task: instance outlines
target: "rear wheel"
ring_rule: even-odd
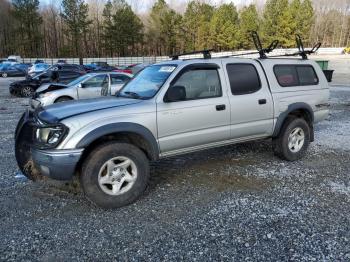
[[[8,76],[7,73],[2,73],[2,77],[6,78]]]
[[[116,142],[111,142],[102,145],[91,152],[84,162],[80,179],[83,190],[87,198],[95,204],[104,208],[115,208],[124,206],[132,203],[141,196],[146,188],[149,178],[149,162],[145,154],[138,148],[131,144]]]
[[[23,87],[21,91],[21,95],[24,97],[32,97],[34,93],[35,92],[33,88],[29,86],[24,86],[26,87]]]
[[[301,118],[291,117],[286,120],[283,126],[278,137],[273,140],[273,146],[275,154],[281,158],[285,160],[291,161],[295,161],[301,159],[305,154],[310,143],[310,128],[307,122]]]

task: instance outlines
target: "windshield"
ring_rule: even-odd
[[[90,77],[92,76],[88,74],[85,75],[81,76],[78,78],[72,81],[67,84],[69,86],[73,86],[80,83],[81,82]]]
[[[39,70],[48,68],[49,66],[50,65],[42,64],[36,64],[35,67],[35,69]]]
[[[131,81],[127,83],[118,95],[122,97],[128,97],[144,99],[150,98],[154,96],[162,86],[175,69],[177,65],[155,65],[147,67],[134,77]]]

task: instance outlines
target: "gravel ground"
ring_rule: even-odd
[[[0,230],[0,260],[57,261],[86,260],[93,261],[106,260],[212,260],[283,261],[287,260],[308,261],[350,261],[350,255],[350,131],[350,87],[332,87],[331,95],[332,111],[329,119],[316,126],[316,139],[303,160],[292,163],[282,161],[273,155],[269,141],[242,144],[215,149],[160,161],[152,165],[151,182],[146,194],[134,204],[114,211],[104,211],[89,204],[84,198],[78,186],[50,181],[36,183],[14,177],[18,171],[13,152],[13,135],[16,124],[27,103],[26,99],[13,98],[8,95],[8,82],[14,79],[0,79]]]

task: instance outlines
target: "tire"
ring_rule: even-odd
[[[2,73],[2,77],[5,78],[9,75],[6,73]]]
[[[282,128],[278,137],[273,139],[273,147],[275,155],[279,157],[284,160],[291,161],[295,161],[301,159],[306,153],[308,147],[310,143],[310,128],[307,122],[303,118],[289,117],[285,122]]]
[[[23,122],[24,118],[23,114],[16,128],[15,154],[15,156],[18,166],[20,170],[27,178],[31,180],[36,181],[43,179],[43,177],[39,170],[36,168],[32,159],[32,155],[31,153],[30,146],[28,142],[31,138],[31,134],[27,132],[26,132],[22,129],[20,133],[18,133],[19,131],[19,127]]]
[[[91,152],[83,163],[80,179],[83,191],[87,199],[98,206],[107,209],[117,208],[131,204],[139,198],[143,193],[147,186],[149,178],[149,161],[144,153],[138,148],[131,144],[119,142],[108,142],[98,147]],[[114,172],[108,172],[108,166]],[[131,164],[128,167],[128,159]],[[117,170],[121,168],[125,170]],[[123,167],[115,166],[118,165]]]
[[[58,97],[60,98],[56,99],[54,103],[59,103],[74,100],[68,97]]]
[[[35,91],[32,87],[28,86],[26,86],[22,88],[21,92],[21,96],[24,97],[32,97],[35,92]]]

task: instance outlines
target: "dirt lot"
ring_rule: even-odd
[[[13,149],[13,133],[19,117],[26,107],[27,99],[11,98],[8,93],[8,83],[14,79],[0,79],[0,260],[60,261],[83,260],[171,260],[235,260],[260,261],[273,260],[324,261],[350,261],[350,87],[332,87],[331,92],[332,111],[329,119],[316,126],[316,142],[312,144],[305,159],[294,163],[285,162],[273,156],[269,141],[257,142],[226,147],[169,159],[152,164],[151,182],[144,197],[133,205],[113,211],[104,211],[91,205],[83,198],[79,187],[49,181],[38,183],[16,178],[17,169]]]

